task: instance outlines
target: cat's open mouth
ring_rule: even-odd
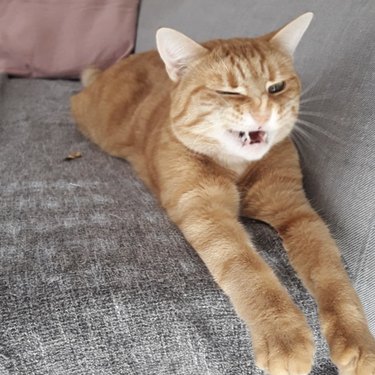
[[[265,143],[267,140],[267,133],[263,131],[253,131],[249,132],[241,131],[229,130],[229,133],[236,138],[241,141],[243,146],[256,144]]]

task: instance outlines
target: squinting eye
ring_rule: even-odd
[[[223,91],[219,90],[215,90],[216,92],[217,93],[223,95],[241,95],[241,94],[237,92]]]
[[[285,81],[281,81],[281,82],[276,83],[268,87],[268,91],[271,95],[272,94],[278,93],[284,90],[285,86]]]

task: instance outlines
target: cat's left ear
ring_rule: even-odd
[[[190,63],[204,54],[208,52],[208,50],[183,34],[175,30],[167,28],[160,28],[156,34],[156,42],[158,51],[165,64],[167,72],[171,80],[176,82],[179,80]]]
[[[313,13],[309,12],[300,16],[286,25],[275,33],[270,40],[278,45],[292,56],[301,39],[308,27],[313,17]]]

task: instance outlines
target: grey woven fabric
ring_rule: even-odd
[[[375,335],[375,114],[375,21],[375,2],[371,0],[313,0],[238,0],[231,2],[224,0],[204,0],[197,2],[193,0],[142,0],[137,45],[138,52],[155,47],[154,36],[156,29],[162,26],[175,28],[200,41],[216,38],[256,36],[278,28],[304,12],[311,11],[316,15],[296,51],[295,63],[304,85],[304,93],[300,119],[306,123],[299,126],[306,135],[295,135],[301,155],[305,177],[305,188],[313,204],[329,225],[347,263],[357,290],[364,305],[372,331]]]
[[[235,315],[228,300],[218,288],[200,260],[139,180],[125,161],[110,157],[84,139],[75,129],[69,114],[68,98],[79,87],[76,82],[12,79],[1,77],[0,98],[0,317],[0,375],[116,375],[120,374],[153,375],[232,375],[262,374],[253,365],[250,340],[243,324]],[[314,302],[304,290],[288,264],[285,253],[275,232],[266,225],[248,220],[244,223],[253,235],[260,252],[276,271],[307,315],[315,333],[318,349],[314,374],[334,375],[336,371],[328,360],[326,345],[319,335]],[[69,162],[63,160],[70,151],[80,151],[83,157]]]

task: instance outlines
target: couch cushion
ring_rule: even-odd
[[[69,97],[80,87],[76,82],[18,79],[9,79],[0,75],[0,299],[0,373],[6,375],[117,375],[121,374],[190,375],[262,375],[254,366],[250,340],[243,324],[234,312],[228,300],[215,284],[204,265],[125,161],[109,157],[78,133],[69,114]],[[314,332],[318,349],[313,375],[333,375],[337,372],[328,359],[327,348],[319,333],[314,302],[306,292],[290,267],[279,239],[270,227],[247,219],[245,225],[252,234],[263,257],[269,262],[307,316]],[[80,151],[83,157],[68,161],[63,160],[71,151]]]

